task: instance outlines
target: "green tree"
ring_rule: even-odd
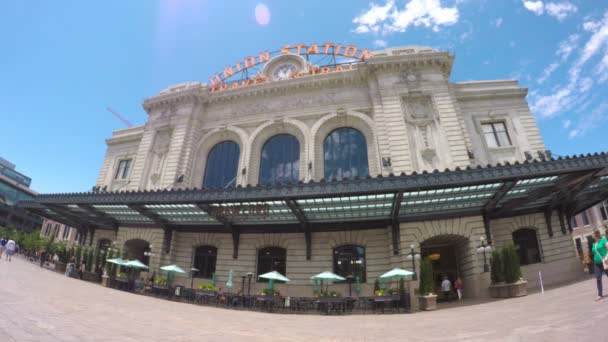
[[[93,271],[93,267],[94,257],[95,251],[91,249],[88,252],[88,256],[86,262],[86,269],[88,272],[92,272]]]
[[[432,294],[434,290],[433,279],[433,275],[432,262],[429,258],[425,258],[421,261],[420,270],[420,281],[419,290],[421,295],[425,295]]]
[[[83,251],[81,246],[79,246],[76,248],[75,257],[76,265],[80,265],[80,262],[82,257],[82,253]]]
[[[500,251],[494,250],[491,257],[490,261],[491,267],[491,280],[492,284],[496,284],[504,282],[504,274],[503,263]]]
[[[515,283],[520,279],[522,275],[518,256],[513,245],[509,245],[504,247],[502,251],[503,266],[504,272],[504,276],[506,283]]]
[[[376,279],[374,282],[374,292],[379,291],[380,289],[380,283],[379,279]]]

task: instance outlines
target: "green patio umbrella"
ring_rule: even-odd
[[[400,278],[408,276],[414,275],[414,273],[410,271],[404,270],[399,268],[395,268],[390,271],[380,276],[381,279],[389,279]]]
[[[309,278],[314,280],[316,279],[321,281],[322,283],[324,280],[329,281],[342,281],[346,280],[345,278],[331,272],[327,271],[326,271]],[[327,290],[329,286],[329,283],[327,283]]]
[[[286,282],[290,281],[289,279],[278,272],[276,271],[272,271],[259,276],[257,277],[259,278],[268,279],[269,283],[268,288],[271,289],[273,288],[274,280]]]
[[[214,287],[215,286],[216,286],[216,275],[215,271],[212,275],[212,277],[211,281]]]
[[[233,287],[233,272],[234,271],[230,270],[228,276],[228,280],[226,284],[226,286],[229,290],[230,289]]]
[[[385,278],[380,278],[380,288],[384,290],[385,288],[386,290],[386,285]]]
[[[360,277],[358,276],[356,276],[355,291],[358,295],[360,293],[361,289]]]
[[[171,284],[175,277],[174,278],[174,273],[184,273],[182,274],[188,273],[182,269],[178,266],[174,264],[171,265],[165,266],[164,266],[160,268],[160,269],[168,272],[167,279],[168,283],[170,283]]]
[[[319,292],[319,281],[317,279],[313,279],[313,293],[315,294]]]
[[[128,261],[122,264],[122,266],[137,269],[149,269],[149,267],[142,263],[138,260],[135,259],[135,260]]]
[[[119,257],[118,258],[108,259],[105,261],[111,263],[118,265],[122,265],[127,261]]]

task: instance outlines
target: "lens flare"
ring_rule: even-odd
[[[266,5],[262,3],[258,3],[255,8],[255,14],[256,22],[261,26],[267,26],[269,23],[271,18],[271,14],[269,9]]]

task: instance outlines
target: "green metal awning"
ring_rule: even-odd
[[[43,194],[30,201],[21,202],[20,206],[39,215],[82,229],[116,229],[120,226],[162,228],[167,231],[230,232],[234,234],[253,232],[305,232],[382,228],[392,227],[393,235],[398,234],[397,223],[476,215],[483,216],[489,239],[488,220],[538,212],[545,213],[549,223],[552,212],[558,211],[561,222],[570,217],[608,197],[608,153],[590,155],[474,168],[417,173],[405,175],[326,182],[314,182],[275,186],[253,186],[213,190],[188,189],[151,191],[94,192],[66,194]],[[561,223],[561,230],[566,233],[566,224]]]

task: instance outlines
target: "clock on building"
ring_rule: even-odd
[[[271,71],[271,77],[274,81],[287,79],[291,77],[293,73],[298,72],[300,68],[298,65],[292,62],[284,62],[275,66]]]

